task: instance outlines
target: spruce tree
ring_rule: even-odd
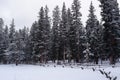
[[[102,20],[105,22],[103,23],[104,29],[104,38],[103,36],[104,40],[104,47],[105,45],[104,49],[107,56],[109,56],[110,64],[114,64],[115,62],[116,57],[118,56],[120,51],[119,47],[120,43],[120,38],[119,40],[120,36],[120,28],[119,30],[120,26],[120,18],[118,5],[117,0],[99,0],[101,4],[100,6],[102,10],[101,14],[102,16]]]
[[[81,55],[80,50],[81,52],[80,48],[80,44],[81,46],[82,44],[80,41],[80,36],[82,36],[81,31],[82,33],[82,27],[81,18],[82,14],[80,12],[80,7],[81,9],[80,2],[79,0],[74,0],[72,4],[72,27],[70,29],[70,35],[69,33],[70,37],[70,47],[72,54],[72,56],[75,62],[79,62],[80,60],[80,53]]]
[[[23,63],[23,62],[25,59],[25,51],[24,53],[25,46],[24,39],[22,33],[23,33],[21,28],[20,30],[19,28],[19,30],[15,32],[15,41],[16,49],[15,58],[16,62],[15,62],[17,66],[19,63]]]
[[[96,58],[96,63],[98,63],[98,54],[99,48],[98,50],[99,46],[97,43],[98,43],[98,32],[96,32],[100,29],[98,29],[99,25],[99,21],[98,21],[94,12],[95,12],[94,6],[93,5],[91,1],[90,8],[89,13],[90,11],[88,18],[88,19],[86,23],[86,32],[87,40],[87,44],[88,42],[90,46],[88,47],[90,47],[90,51],[92,54],[93,55],[94,55],[95,60]],[[90,52],[89,55],[90,57]]]
[[[30,30],[30,37],[29,35],[30,41],[29,46],[30,50],[29,48],[30,52],[28,56],[28,60],[30,60],[32,62],[36,62],[36,54],[34,53],[36,53],[35,49],[35,45],[37,42],[37,38],[38,28],[38,24],[36,20],[32,25],[32,26]]]
[[[44,13],[45,15],[44,9],[42,6],[39,13],[38,28],[35,30],[37,30],[36,39],[36,41],[34,45],[34,53],[38,62],[39,60],[41,64],[43,62],[43,58],[45,51],[45,37],[44,33],[46,33],[44,31],[45,27],[44,29],[45,25],[45,17]]]
[[[60,52],[59,54],[60,50],[59,52],[60,42],[60,11],[58,6],[56,6],[53,11],[53,21],[52,34],[52,48],[51,46],[52,50],[52,56],[51,56],[53,61],[55,62],[55,60],[59,60],[59,56]]]
[[[5,58],[5,63],[7,63],[7,56],[5,54],[8,48],[10,43],[9,36],[9,30],[7,25],[6,24],[4,31],[4,50],[5,48],[4,52]]]
[[[62,56],[63,62],[65,62],[65,58],[67,53],[68,43],[67,32],[68,34],[67,30],[68,32],[67,27],[67,13],[65,3],[63,3],[62,13],[60,27],[60,50],[61,48],[60,52],[61,50],[60,54],[61,53],[63,57]]]
[[[8,47],[9,43],[9,30],[7,25],[6,24],[4,31],[4,35],[5,41],[4,39],[5,49],[9,48]]]
[[[23,45],[24,49],[23,47],[24,57],[25,58],[23,58],[26,63],[29,63],[32,59],[29,58],[33,55],[30,55],[31,52],[30,47],[31,46],[30,43],[30,36],[29,38],[30,35],[29,30],[30,29],[25,26],[21,31],[23,32],[21,34],[23,43],[24,47]],[[29,59],[30,59],[30,60],[29,61]]]
[[[2,18],[0,18],[0,62],[3,62],[4,58],[3,59],[4,54],[3,54],[5,49],[4,48],[4,31],[3,26],[4,28],[4,22]]]
[[[97,47],[96,48],[96,53],[99,55],[96,56],[95,56],[97,60],[97,56],[99,56],[99,57],[101,60],[101,65],[102,63],[102,62],[106,57],[104,50],[103,37],[103,27],[102,22],[100,22],[96,30],[97,41],[96,42]],[[96,62],[97,62],[98,61],[96,61]]]
[[[50,22],[50,17],[48,16],[49,10],[46,4],[45,11],[45,20],[44,24],[45,22],[44,26],[45,24],[44,29],[44,39],[45,45],[44,43],[45,47],[45,52],[44,61],[46,64],[48,57],[49,52],[50,54],[50,34],[51,30],[50,25],[51,27]]]
[[[72,46],[70,47],[71,42],[70,44],[71,40],[70,42],[72,35],[71,37],[71,32],[73,27],[72,26],[72,13],[70,9],[71,8],[68,8],[67,13],[67,24],[68,28],[67,26],[68,32],[67,36],[68,38],[68,46],[69,52],[68,57],[68,61],[70,64],[72,57],[72,51],[71,50]]]
[[[17,55],[18,53],[18,59],[20,63],[21,63],[25,62],[28,56],[28,52],[30,51],[26,51],[29,49],[27,49],[29,44],[28,33],[29,29],[28,31],[28,28],[24,27],[23,29],[19,29],[19,31],[17,31],[15,35],[16,35],[15,39],[16,38],[17,52],[18,51]]]
[[[9,34],[10,43],[13,43],[15,39],[15,28],[14,19],[12,19],[12,21],[10,25],[10,28],[9,31],[10,29]]]
[[[7,58],[6,57],[7,63],[16,63],[17,61],[17,55],[16,57],[17,51],[17,47],[15,37],[16,32],[15,29],[14,19],[12,19],[12,22],[11,22],[9,30],[10,30],[9,33],[9,41],[8,48],[6,50],[5,54]]]

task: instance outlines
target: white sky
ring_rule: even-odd
[[[22,28],[25,26],[30,27],[31,27],[32,23],[36,20],[38,20],[38,13],[40,9],[41,5],[42,6],[48,5],[48,6],[50,10],[50,16],[52,13],[52,11],[56,5],[59,5],[60,9],[62,9],[62,5],[64,1],[66,4],[67,9],[69,6],[71,9],[71,5],[73,1],[74,0],[0,0],[0,17],[4,19],[5,23],[5,24],[9,25],[11,22],[12,18],[16,19],[15,20],[15,24],[17,29]],[[87,19],[89,7],[91,1],[93,1],[93,5],[95,6],[96,12],[95,14],[97,15],[98,19],[100,19],[100,10],[99,6],[100,2],[99,4],[98,0],[80,0],[81,2],[81,7],[82,7],[80,11],[81,11],[82,15],[82,21],[85,26],[85,23]],[[120,3],[120,0],[117,1]]]

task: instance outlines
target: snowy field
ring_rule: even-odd
[[[115,80],[120,80],[120,67],[118,66],[117,66],[114,68],[113,68],[110,66],[106,67],[102,67],[102,65],[100,68],[97,66],[92,67],[84,66],[84,68],[82,69],[83,66],[75,67],[77,66],[72,67],[68,66],[62,67],[64,66],[55,66],[54,68],[54,65],[47,66],[46,64],[46,66],[32,65],[21,65],[17,66],[13,65],[0,65],[0,80],[108,80],[110,79],[106,78],[105,74],[101,74],[99,70],[101,69],[102,70],[104,69],[105,72],[109,72],[109,75],[113,78],[117,76],[117,79]],[[95,71],[92,70],[95,69]],[[113,80],[112,78],[111,80]]]

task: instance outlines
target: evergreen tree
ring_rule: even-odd
[[[95,13],[94,15],[95,10],[93,5],[91,1],[90,7],[90,11],[89,9],[90,15],[89,13],[88,19],[86,23],[86,32],[87,40],[87,44],[88,42],[90,46],[88,47],[90,47],[90,51],[95,57],[93,58],[96,58],[96,63],[98,63],[98,53],[97,53],[99,50],[99,45],[97,44],[98,42],[98,36],[99,38],[97,30],[98,32],[99,28],[98,30],[99,25],[99,21],[97,19]],[[90,54],[89,55],[90,57]]]
[[[118,5],[117,0],[99,0],[101,3],[100,8],[101,6],[102,12],[101,11],[102,19],[104,22],[103,24],[104,28],[104,38],[103,36],[104,40],[104,47],[105,45],[104,49],[106,54],[107,55],[109,56],[110,64],[114,64],[115,62],[116,56],[118,56],[120,51],[119,47],[120,43],[120,38],[119,40],[120,36],[120,28],[119,30],[120,26],[120,18]]]
[[[70,35],[69,33],[70,37],[70,47],[73,59],[75,60],[73,61],[79,62],[80,60],[80,52],[78,51],[82,51],[80,49],[80,45],[82,45],[82,42],[81,44],[80,39],[82,35],[81,32],[82,34],[82,29],[81,16],[82,16],[80,12],[80,8],[81,8],[79,0],[74,0],[72,4],[72,25],[70,29]]]
[[[37,56],[35,54],[34,47],[37,41],[37,37],[38,27],[38,23],[35,21],[32,25],[31,29],[30,30],[30,34],[29,39],[30,37],[30,43],[28,44],[30,49],[30,52],[27,59],[33,62],[37,61],[36,60],[35,56]]]
[[[34,30],[36,30],[34,34],[33,32],[34,36],[32,36],[36,38],[35,39],[33,42],[34,46],[33,53],[34,51],[34,56],[38,59],[36,60],[41,62],[41,63],[45,62],[46,64],[47,59],[47,55],[49,52],[49,43],[50,35],[49,37],[50,33],[50,23],[48,15],[48,10],[47,5],[45,9],[42,8],[44,7],[41,7],[39,14],[39,19],[37,25],[35,24],[36,29]]]
[[[7,25],[6,25],[4,30],[5,42],[4,40],[5,45],[5,49],[7,49],[9,44],[9,30]]]
[[[4,27],[4,22],[2,18],[0,18],[0,62],[3,62],[4,57],[3,59],[4,54],[3,54],[5,49],[4,48],[4,32],[3,25]]]
[[[30,46],[31,48],[30,41],[30,37],[29,28],[25,27],[22,29],[22,35],[21,33],[23,42],[24,48],[23,47],[24,55],[24,62],[29,63],[30,63],[31,59],[29,58],[33,55],[29,55],[31,54],[31,50]]]
[[[60,50],[61,48],[60,52],[61,50],[60,54],[61,53],[63,57],[62,56],[63,62],[65,62],[65,58],[67,53],[65,52],[67,52],[68,44],[67,45],[68,41],[67,34],[68,33],[67,26],[67,13],[65,3],[63,3],[62,14],[61,19],[62,17],[60,25]]]
[[[10,43],[13,43],[15,39],[15,28],[14,19],[12,19],[12,23],[10,24],[10,28],[9,31],[10,29],[9,34]]]
[[[45,54],[44,59],[45,64],[46,63],[48,58],[48,54],[50,50],[50,31],[51,33],[50,26],[50,17],[48,16],[49,10],[47,6],[45,8],[45,20],[44,24],[45,22],[44,31],[44,41],[45,45],[44,43],[45,47],[45,52],[44,56]]]
[[[25,55],[24,57],[25,53],[24,51],[25,47],[24,39],[22,35],[22,30],[20,28],[18,32],[17,30],[15,33],[15,42],[14,40],[16,47],[15,60],[16,65],[20,64],[18,63],[23,63],[24,58],[25,60]]]
[[[17,47],[15,39],[15,32],[16,34],[15,29],[14,19],[13,19],[10,25],[10,27],[9,31],[10,29],[9,34],[9,41],[8,48],[7,48],[5,53],[6,57],[7,63],[13,63],[17,62],[17,55],[16,57],[17,51]]]
[[[6,24],[4,31],[4,50],[5,48],[4,53],[5,51],[4,56],[8,48],[10,43],[9,36],[9,30],[7,25]],[[5,55],[5,63],[7,63],[6,57],[7,58]]]
[[[28,38],[29,34],[28,33],[29,31],[27,27],[22,28],[24,29],[18,29],[20,30],[16,32],[16,42],[18,53],[18,59],[20,63],[21,63],[25,62],[28,56],[28,52],[30,51],[26,51],[30,49],[27,49],[29,44],[29,39]]]
[[[73,27],[72,26],[72,13],[70,9],[71,8],[68,8],[67,13],[67,24],[68,28],[67,26],[68,32],[67,36],[68,38],[68,47],[69,51],[68,58],[68,62],[70,63],[72,58],[72,54],[71,51],[72,53],[70,46],[71,43],[70,42],[72,36],[70,35]],[[72,46],[71,45],[71,47],[72,47]]]
[[[60,39],[59,41],[60,37],[60,11],[58,6],[57,5],[54,9],[53,14],[53,21],[52,34],[52,48],[51,46],[52,50],[52,55],[51,53],[52,57],[51,55],[53,61],[55,62],[55,60],[60,60],[58,59],[59,57],[60,52],[59,54],[60,51],[59,50],[60,44],[59,46],[60,42]]]
[[[96,30],[97,41],[96,42],[97,47],[96,48],[96,53],[99,55],[96,56],[95,56],[97,60],[97,56],[99,56],[99,57],[101,60],[101,65],[102,63],[102,62],[106,57],[104,50],[103,37],[103,27],[102,22],[100,22]],[[96,62],[97,62],[98,61],[96,61]]]
[[[38,27],[36,30],[37,30],[36,39],[36,41],[34,45],[34,53],[37,59],[38,62],[39,60],[41,64],[43,62],[43,58],[45,51],[45,41],[44,43],[45,39],[44,35],[45,36],[44,34],[44,28],[45,30],[44,26],[45,28],[45,24],[44,20],[45,22],[45,17],[44,12],[45,14],[43,7],[41,7],[39,14]]]

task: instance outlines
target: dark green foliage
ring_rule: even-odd
[[[73,58],[75,62],[79,62],[80,56],[79,58],[80,54],[80,50],[81,52],[80,48],[81,50],[80,46],[82,45],[80,38],[81,40],[82,34],[82,29],[83,31],[81,20],[81,16],[82,16],[79,10],[80,10],[81,6],[80,8],[80,4],[79,0],[74,0],[72,4],[72,26],[70,26],[69,36],[70,38],[69,37],[70,44],[70,48],[72,55]]]
[[[119,55],[118,53],[120,52],[119,46],[120,42],[120,36],[119,32],[120,34],[120,28],[119,30],[120,26],[120,18],[118,5],[117,0],[99,0],[101,3],[100,7],[102,8],[102,13],[101,11],[102,19],[104,22],[103,27],[104,25],[104,38],[103,36],[104,40],[104,44],[105,48],[104,47],[106,55],[108,55],[110,59],[110,63],[113,64],[115,63],[115,57]]]
[[[98,56],[102,53],[100,52],[101,46],[100,48],[101,42],[100,44],[102,36],[101,37],[102,32],[101,34],[102,28],[102,26],[100,26],[99,21],[98,21],[94,12],[95,12],[94,6],[93,5],[91,1],[90,8],[89,13],[90,11],[87,22],[86,23],[86,31],[87,43],[89,43],[90,47],[89,45],[91,54],[95,55],[94,56],[95,61],[97,61],[96,63],[98,63],[98,60],[97,60]]]
[[[53,21],[52,34],[52,58],[54,61],[54,63],[56,59],[57,61],[60,54],[59,51],[60,53],[59,47],[60,49],[60,11],[58,6],[57,5],[54,9],[53,14]]]

